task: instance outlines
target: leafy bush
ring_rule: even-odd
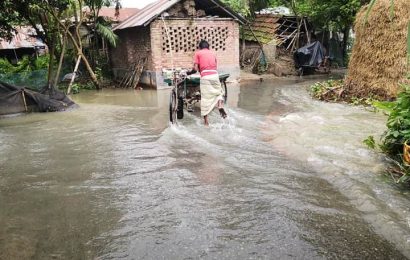
[[[7,59],[1,58],[0,59],[0,74],[7,74],[14,73],[14,69],[15,69],[14,65],[11,64]]]
[[[113,76],[112,68],[109,62],[109,61],[105,55],[102,55],[98,53],[96,55],[96,60],[95,69],[94,71],[96,75],[99,80],[107,79],[111,79]]]
[[[339,89],[341,84],[342,84],[342,81],[338,80],[328,80],[324,82],[318,82],[311,86],[310,88],[310,92],[313,97],[317,99],[329,101],[329,99],[336,99],[335,92],[336,94],[335,90]],[[332,95],[332,98],[327,98],[329,97],[328,93]]]
[[[38,58],[34,59],[33,63],[32,61],[32,66],[33,70],[38,70],[48,68],[50,59],[49,55],[42,55],[44,56],[39,56]]]
[[[37,58],[30,58],[26,56],[19,60],[16,65],[11,64],[7,59],[0,59],[0,80],[15,85],[21,85],[39,89],[40,88],[47,84],[47,77],[48,73],[47,71],[49,60],[49,55],[45,55]]]
[[[75,83],[72,85],[72,93],[74,94],[78,94],[80,91],[81,86],[79,84]]]
[[[94,84],[92,82],[88,81],[89,82],[82,82],[74,83],[71,88],[71,93],[73,94],[77,94],[81,92],[81,90],[94,90],[96,89]],[[61,85],[59,86],[60,90],[66,91],[68,86],[69,85]]]
[[[402,85],[403,91],[398,96],[396,100],[392,102],[373,102],[373,106],[387,113],[388,114],[387,129],[382,135],[380,144],[376,143],[373,136],[369,136],[366,140],[363,141],[368,147],[374,149],[378,148],[383,152],[387,154],[394,163],[396,167],[390,172],[400,173],[401,177],[395,181],[398,183],[403,183],[410,182],[410,165],[403,162],[403,146],[410,138],[410,85]]]
[[[385,132],[382,137],[382,143],[380,147],[384,152],[392,156],[396,156],[401,154],[403,145],[407,140],[410,140],[410,85],[402,85],[404,89],[397,97],[396,101],[390,102],[373,102],[373,105],[377,108],[384,111],[388,114],[387,127],[388,128]]]
[[[21,59],[18,61],[16,65],[11,64],[8,60],[4,58],[0,58],[0,74],[10,74],[15,73],[28,72],[45,69],[48,68],[49,62],[49,55],[45,55],[35,58],[30,58],[29,56],[25,56]]]

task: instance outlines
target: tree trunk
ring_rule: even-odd
[[[58,66],[54,82],[56,86],[58,84],[58,80],[61,72],[62,65],[64,58],[65,50],[67,39],[66,33],[63,38],[62,47],[62,48],[61,52]]]
[[[96,76],[87,59],[83,53],[81,53],[81,57],[91,78],[91,79],[97,90],[100,90],[101,88],[99,84],[99,82]]]
[[[100,88],[99,82],[87,58],[82,51],[82,41],[79,30],[84,18],[81,9],[82,11],[82,6],[83,2],[82,0],[78,0],[80,12],[80,19],[75,29],[75,33],[78,40],[78,45],[76,45],[77,51],[84,63],[93,83],[95,86],[98,91]]]
[[[73,44],[73,45],[77,52],[77,54],[83,61],[90,76],[92,81],[98,91],[100,88],[100,86],[97,78],[86,57],[82,51],[82,44],[79,29],[83,21],[83,16],[81,12],[80,13],[80,18],[75,28],[75,35],[74,35],[68,30],[68,26],[61,21],[55,11],[56,10],[50,9],[46,9],[54,18],[64,30],[66,32],[70,39]],[[78,0],[79,8],[79,10],[82,10],[82,0]],[[75,12],[76,14],[76,9],[74,5]],[[76,18],[77,20],[77,15]]]
[[[54,84],[52,77],[53,71],[53,67],[54,55],[55,47],[54,36],[50,43],[49,59],[48,74],[48,86],[53,86]]]
[[[73,45],[77,52],[77,55],[80,56],[83,61],[90,76],[92,81],[98,91],[100,88],[100,86],[97,78],[86,57],[83,53],[82,50],[81,44],[78,43],[72,34],[68,31],[68,35],[70,38],[73,44]]]
[[[347,47],[349,35],[350,30],[350,26],[345,26],[343,30],[343,39],[342,48],[343,62],[346,67],[347,65]]]

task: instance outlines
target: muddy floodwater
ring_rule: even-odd
[[[83,92],[72,97],[81,107],[69,112],[25,115],[0,119],[0,259],[300,259],[406,259],[410,257],[410,193],[394,185],[383,172],[387,164],[383,156],[367,149],[361,142],[369,135],[379,136],[385,129],[386,116],[367,111],[363,108],[315,101],[309,97],[305,86],[316,81],[289,79],[259,82],[246,82],[228,88],[228,119],[223,121],[215,111],[210,117],[211,127],[204,128],[198,111],[186,115],[178,126],[168,126],[168,90],[110,90]]]

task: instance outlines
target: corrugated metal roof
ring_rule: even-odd
[[[98,16],[107,18],[113,22],[122,22],[132,16],[136,14],[140,9],[136,8],[120,8],[116,14],[116,8],[114,7],[102,7],[99,11],[99,12]],[[91,15],[90,12],[90,8],[86,6],[82,10],[88,14],[86,15]]]
[[[35,36],[37,35],[35,29],[29,26],[22,26],[15,28],[17,32],[18,33],[14,33],[13,38],[9,41],[5,39],[0,39],[0,49],[13,49],[26,48],[45,47],[46,45],[38,38]]]
[[[142,9],[136,14],[130,17],[126,20],[115,27],[114,26],[114,30],[118,30],[133,27],[141,26],[145,26],[149,24],[153,20],[177,3],[182,0],[159,0],[151,4]],[[220,7],[223,12],[236,19],[243,24],[247,22],[245,18],[233,11],[229,8],[224,5],[221,1],[217,0],[201,0],[201,2],[208,2],[204,4],[210,5],[212,4]]]
[[[114,30],[118,30],[127,28],[132,27],[134,27],[146,25],[146,23],[151,21],[157,17],[162,13],[172,6],[180,1],[181,0],[160,0],[158,1],[150,4],[144,8],[142,9],[136,14],[130,17],[115,27],[114,26]]]
[[[134,15],[140,10],[136,8],[120,8],[118,12],[118,17],[116,14],[116,9],[113,7],[102,7],[99,12],[99,16],[106,17],[107,17],[113,21],[118,22],[122,22]]]

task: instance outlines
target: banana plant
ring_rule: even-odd
[[[110,46],[116,47],[118,41],[118,37],[112,30],[110,26],[106,24],[102,21],[96,23],[95,28],[98,35],[99,35],[106,40],[112,45]],[[102,20],[100,18],[96,20]]]

